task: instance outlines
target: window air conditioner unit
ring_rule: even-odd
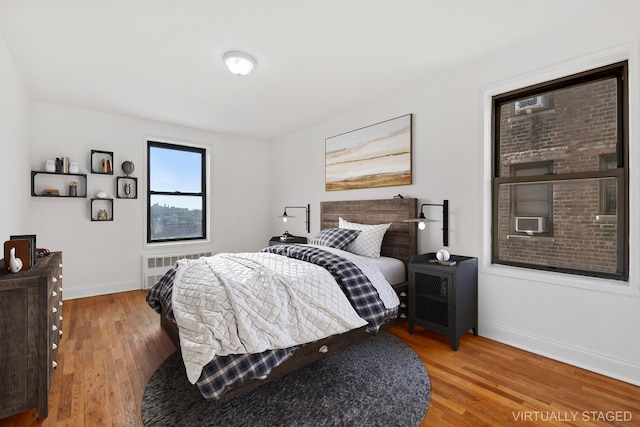
[[[537,233],[541,233],[545,231],[545,217],[515,217],[515,223],[516,232]]]
[[[542,109],[547,107],[548,102],[547,97],[543,96],[537,96],[521,100],[515,102],[515,114],[518,115],[523,114],[530,113],[534,110]]]

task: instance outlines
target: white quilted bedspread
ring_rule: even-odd
[[[173,292],[173,311],[179,328],[181,349],[190,383],[197,382],[203,368],[214,356],[245,353],[259,353],[269,349],[285,348],[310,342],[366,325],[366,321],[359,317],[339,286],[328,271],[316,265],[275,254],[260,253],[221,254],[196,260],[181,260],[175,277]]]

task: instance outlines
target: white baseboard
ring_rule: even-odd
[[[588,350],[553,341],[546,338],[529,334],[525,332],[486,322],[479,322],[479,331],[481,336],[518,348],[594,372],[629,383],[640,386],[640,364],[617,359]]]
[[[64,286],[63,296],[63,300],[74,299],[96,296],[142,289],[140,282],[136,281],[132,281],[130,282],[121,282],[97,284],[83,287],[74,287]]]

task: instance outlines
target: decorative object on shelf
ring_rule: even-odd
[[[436,254],[436,259],[439,261],[448,261],[450,258],[450,253],[445,249],[440,249],[442,250],[438,250]]]
[[[122,166],[122,171],[128,176],[133,173],[133,172],[135,169],[134,163],[130,161],[126,161],[122,163],[121,168]]]
[[[57,189],[44,189],[42,192],[42,196],[59,196],[59,190]]]
[[[56,162],[52,159],[48,159],[50,160],[46,160],[45,165],[45,171],[51,173],[56,172]]]
[[[56,164],[55,172],[60,173],[69,173],[69,158],[65,156],[57,158],[56,157],[56,161],[55,166]]]
[[[443,209],[443,245],[448,247],[449,237],[449,221],[448,200],[444,200],[442,204],[422,204],[420,208],[420,213],[418,217],[412,219],[404,220],[404,222],[417,222],[419,230],[424,230],[426,227],[426,222],[437,222],[438,220],[429,219],[425,217],[423,210],[424,206],[441,206]]]
[[[11,240],[5,241],[4,246],[4,268],[9,271],[16,273],[20,271],[25,271],[30,269],[31,265],[31,246],[30,248],[31,240],[29,239],[15,239]],[[13,250],[13,258],[16,259],[13,266],[11,265],[12,253]]]
[[[101,221],[99,222],[114,221],[114,212],[113,199],[106,197],[104,198],[91,198],[91,221]]]
[[[103,191],[98,191],[96,194],[96,198],[103,199],[107,198],[107,193]]]
[[[110,151],[95,150],[91,150],[91,157],[90,161],[91,169],[91,173],[96,174],[106,174],[113,175],[113,161],[114,153]]]
[[[402,185],[410,185],[412,181],[411,157],[412,153],[412,114],[395,118],[325,139],[325,190],[329,191]]]
[[[29,268],[35,266],[36,252],[36,234],[29,234],[27,235],[11,235],[10,238],[11,241],[20,240],[25,240],[29,241],[29,257],[25,257],[23,254],[18,254],[24,263],[28,259]]]
[[[69,188],[69,196],[72,197],[77,197],[77,187],[78,183],[75,181],[74,181],[70,183]]]
[[[295,218],[295,216],[289,216],[287,213],[287,209],[305,209],[306,211],[306,227],[307,233],[310,233],[310,204],[307,204],[307,206],[285,206],[283,215],[277,217],[282,218],[283,223],[287,222],[289,218]]]
[[[37,248],[36,250],[36,254],[38,258],[44,258],[44,257],[49,255],[51,251],[45,248]]]
[[[23,262],[20,258],[16,258],[15,253],[15,247],[12,247],[10,250],[9,270],[13,273],[17,273],[21,270],[23,266]]]
[[[71,161],[69,164],[69,168],[68,172],[72,174],[76,174],[79,173],[79,163],[76,161]]]

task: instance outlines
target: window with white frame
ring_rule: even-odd
[[[628,280],[629,261],[628,188],[628,114],[627,63],[623,62],[495,96],[492,100],[493,175],[492,180],[492,263],[622,280]]]
[[[206,149],[162,142],[147,141],[147,243],[167,242],[206,239]]]

